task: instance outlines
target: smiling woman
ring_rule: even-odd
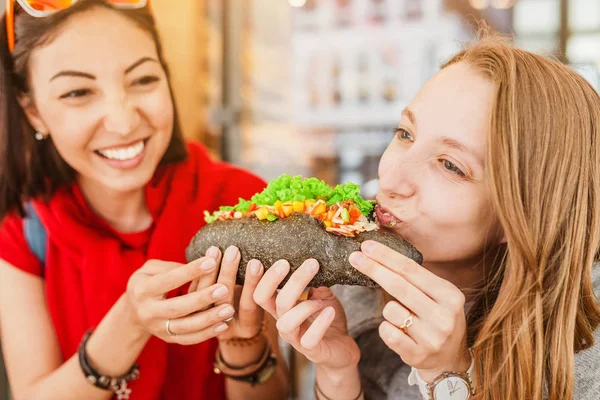
[[[239,251],[232,246],[223,254],[214,246],[196,262],[185,264],[185,246],[204,223],[202,211],[260,192],[265,184],[258,177],[229,165],[212,161],[202,145],[184,142],[172,98],[169,76],[153,20],[145,0],[100,0],[58,1],[11,0],[0,30],[0,324],[3,350],[15,399],[127,399],[130,395],[137,399],[225,399],[255,398],[285,398],[285,366],[276,362],[279,351],[276,331],[250,296],[263,267],[247,277],[243,291],[234,286],[240,259]],[[219,359],[222,374],[215,374],[212,363]],[[42,252],[32,244],[44,239]]]
[[[41,145],[30,140],[31,149],[60,154],[60,159],[55,158],[57,164],[64,162],[78,172],[79,182],[83,187],[94,188],[98,182],[103,186],[119,190],[131,190],[137,184],[148,181],[163,158],[171,156],[173,162],[186,156],[180,131],[173,132],[174,122],[174,110],[164,64],[153,41],[148,40],[148,33],[133,26],[118,14],[106,10],[102,19],[89,12],[77,19],[66,19],[61,23],[63,32],[45,46],[25,57],[19,58],[19,42],[15,50],[15,64],[17,73],[24,76],[20,102],[33,128],[44,136],[52,132],[52,140]],[[134,145],[143,151],[124,160],[115,160],[101,155],[100,150],[109,150],[111,154],[129,155]],[[86,29],[100,32],[105,39],[99,43],[90,43],[88,35],[82,35],[78,28],[85,25]],[[66,180],[70,178],[52,174],[52,169],[43,168],[46,176],[57,188],[60,177]],[[129,46],[112,47],[123,37],[124,29],[128,29]],[[115,63],[98,62],[100,54],[110,54]],[[47,194],[43,188],[32,188],[31,195]],[[171,142],[173,151],[165,152]],[[35,88],[35,92],[28,91],[28,86]],[[73,53],[72,48],[82,49]],[[20,71],[20,67],[28,70]]]

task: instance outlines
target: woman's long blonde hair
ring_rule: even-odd
[[[600,323],[600,310],[592,288],[591,269],[600,245],[600,96],[585,79],[560,62],[515,48],[505,39],[491,33],[484,27],[483,38],[455,56],[444,67],[463,61],[497,85],[487,143],[486,172],[496,210],[507,240],[504,259],[490,275],[474,314],[479,315],[476,332],[471,339],[478,362],[478,392],[484,400],[541,399],[546,393],[549,399],[569,400],[573,398],[574,353],[593,345],[593,333]]]

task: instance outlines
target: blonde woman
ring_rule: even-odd
[[[317,399],[494,399],[600,399],[600,311],[596,292],[600,289],[598,269],[593,266],[600,242],[600,97],[582,77],[555,61],[517,49],[499,37],[489,36],[453,57],[419,92],[403,113],[396,134],[379,163],[378,217],[381,226],[411,241],[425,255],[422,267],[379,243],[367,242],[349,258],[353,266],[379,283],[384,291],[349,287],[311,289],[307,302],[297,300],[319,267],[312,259],[296,271],[281,291],[275,290],[290,269],[284,260],[266,272],[254,293],[255,301],[276,318],[280,335],[317,365],[316,392]]]

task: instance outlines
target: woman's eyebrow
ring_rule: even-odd
[[[91,74],[79,71],[69,70],[63,70],[65,71],[61,71],[55,75],[50,79],[50,82],[57,78],[70,76],[77,77],[88,78],[86,79],[96,80],[95,76]]]
[[[416,123],[416,118],[414,113],[409,107],[405,107],[402,112],[402,115],[404,115],[408,118],[411,123],[415,128],[416,130],[417,121]]]
[[[446,146],[459,150],[464,153],[472,154],[483,167],[484,163],[484,159],[483,155],[471,148],[465,144],[455,139],[445,136],[438,139]],[[403,108],[402,115],[407,117],[416,130],[417,128],[417,123],[415,114],[409,107]]]
[[[134,69],[143,64],[146,62],[153,62],[157,63],[159,62],[155,59],[150,57],[143,57],[141,58],[135,62],[129,67],[125,70],[125,74],[127,74],[133,71]]]
[[[62,77],[80,77],[92,80],[96,80],[96,77],[92,74],[80,71],[70,70],[65,70],[59,72],[53,76],[50,80],[50,82],[57,78]],[[149,57],[142,57],[131,65],[125,70],[125,74],[132,72],[136,68],[146,62],[154,62],[159,63],[156,59]]]
[[[452,138],[448,137],[443,137],[439,139],[443,144],[447,146],[458,150],[464,153],[467,153],[473,155],[481,165],[484,165],[483,156],[478,152],[461,142]]]

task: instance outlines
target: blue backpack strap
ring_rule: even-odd
[[[24,220],[24,234],[27,242],[30,249],[35,255],[40,262],[42,267],[42,277],[44,273],[46,257],[47,233],[45,228],[42,224],[38,215],[31,203],[25,203],[25,209],[27,214]]]

